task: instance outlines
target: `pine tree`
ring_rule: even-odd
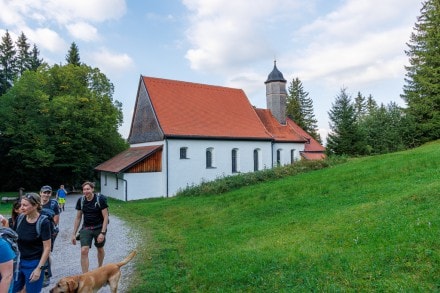
[[[333,105],[329,112],[330,126],[331,131],[328,136],[327,141],[327,152],[331,155],[347,155],[351,156],[358,155],[362,155],[366,153],[366,149],[364,139],[361,134],[361,132],[356,120],[356,111],[350,96],[346,93],[346,89],[342,88]]]
[[[366,99],[359,91],[355,99],[354,103],[356,116],[358,120],[361,120],[367,113],[368,112],[367,107],[367,103]]]
[[[297,124],[308,133],[315,139],[321,143],[321,139],[319,134],[317,131],[317,121],[314,115],[313,107],[313,103],[312,99],[308,97],[309,93],[304,91],[302,83],[297,76],[290,84],[288,89],[287,106],[287,116],[293,120]]]
[[[31,52],[30,59],[30,70],[35,71],[36,71],[39,66],[43,63],[43,59],[40,59],[39,56],[40,53],[36,45],[34,44]]]
[[[16,63],[17,71],[19,75],[22,75],[24,71],[29,70],[31,67],[31,58],[30,45],[27,40],[27,38],[22,31],[16,43],[17,51],[17,58]]]
[[[72,42],[72,43],[66,56],[66,60],[68,64],[73,64],[71,65],[79,66],[81,65],[79,53],[79,50],[75,42]]]
[[[11,36],[7,30],[5,34],[2,38],[2,41],[0,45],[0,95],[4,94],[13,84],[13,82],[16,76],[16,52]]]
[[[367,99],[366,104],[367,113],[370,114],[372,114],[378,107],[377,103],[374,99],[371,94],[370,94]]]
[[[408,44],[407,45],[409,49],[405,51],[409,59],[410,65],[405,67],[407,72],[402,97],[408,105],[407,110],[417,123],[416,139],[421,143],[440,138],[440,32],[440,0],[427,0],[422,3],[421,13],[416,22]]]

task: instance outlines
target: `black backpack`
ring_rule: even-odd
[[[16,274],[16,277],[18,277],[19,264],[20,258],[20,252],[18,246],[17,239],[18,241],[18,234],[13,229],[6,227],[1,227],[0,230],[0,237],[4,239],[7,243],[8,242],[15,254],[14,263],[15,270]]]
[[[102,198],[105,203],[107,203],[107,197],[105,195],[98,193],[96,193],[96,201],[97,205],[101,208],[100,199]],[[83,209],[84,204],[85,200],[85,197],[84,194],[81,198],[81,212]],[[110,217],[109,208],[107,208],[108,212],[108,223],[109,225]]]

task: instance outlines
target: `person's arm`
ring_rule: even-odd
[[[0,222],[3,227],[9,227],[9,223],[8,221],[4,216],[0,215]],[[0,292],[2,292],[1,290]]]
[[[49,239],[43,241],[43,253],[41,257],[37,267],[35,268],[30,277],[30,282],[34,282],[40,279],[41,274],[44,273],[44,269],[47,261],[48,260],[51,248],[51,239]]]
[[[103,218],[103,224],[101,229],[101,233],[98,237],[98,239],[97,239],[99,243],[103,241],[105,239],[107,231],[107,227],[109,215],[108,208],[104,208],[106,209],[102,209],[101,211]]]
[[[13,260],[8,261],[3,263],[0,263],[0,273],[1,277],[0,282],[0,292],[9,292],[10,285],[13,278]]]
[[[81,210],[77,210],[77,214],[75,218],[74,223],[73,233],[71,239],[73,245],[76,245],[76,235],[78,231],[78,229],[80,225],[82,216],[82,212]]]

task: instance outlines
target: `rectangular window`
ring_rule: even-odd
[[[187,147],[183,147],[181,148],[180,149],[180,159],[187,159]]]

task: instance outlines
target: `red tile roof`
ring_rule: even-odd
[[[246,139],[257,139],[270,140],[271,136],[267,132],[253,108],[249,102],[243,90],[217,86],[164,79],[148,77],[143,76],[142,79],[145,84],[149,96],[161,128],[166,136],[203,137]]]
[[[266,109],[254,109],[265,127],[268,131],[273,137],[275,141],[286,142],[299,142],[303,143],[307,141],[307,139],[296,132],[289,124],[285,125],[281,125],[278,121],[272,114],[270,110]]]
[[[318,153],[320,152],[315,153],[311,152],[300,152],[301,156],[305,159],[310,160],[321,160],[326,158],[326,155],[323,153]]]
[[[287,118],[287,124],[297,133],[308,140],[310,142],[305,144],[305,148],[304,151],[307,152],[325,152],[325,147],[323,146],[317,141],[309,134],[296,124],[294,121],[289,118]]]
[[[148,157],[152,154],[161,149],[162,149],[162,145],[156,145],[152,146],[132,147],[120,153],[112,158],[97,166],[95,170],[108,172],[115,173],[119,173],[124,171],[141,161]]]

